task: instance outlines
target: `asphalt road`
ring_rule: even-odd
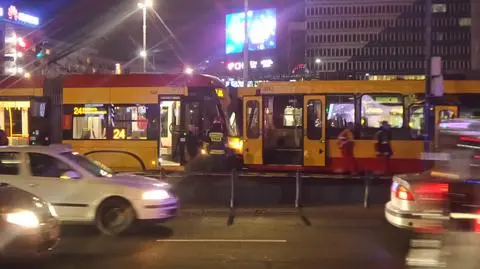
[[[206,269],[221,268],[243,268],[256,269],[285,268],[321,268],[350,269],[361,268],[378,269],[382,268],[389,269],[404,268],[404,261],[407,250],[410,234],[390,226],[384,219],[381,205],[366,210],[359,205],[331,206],[304,210],[302,215],[293,210],[271,209],[267,211],[238,210],[234,218],[229,217],[229,212],[224,210],[195,210],[181,211],[179,217],[161,226],[143,228],[135,234],[118,238],[111,238],[97,234],[95,230],[89,227],[68,226],[63,228],[63,238],[51,259],[42,262],[15,264],[0,264],[0,268],[97,269],[113,268],[120,269],[167,268],[202,268]]]

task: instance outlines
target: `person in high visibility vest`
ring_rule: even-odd
[[[208,132],[207,136],[207,144],[208,142],[207,150],[208,154],[213,155],[223,155],[226,153],[225,149],[225,143],[226,143],[225,139],[224,130],[223,124],[219,121],[215,121],[212,126]]]

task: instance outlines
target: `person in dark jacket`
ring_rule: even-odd
[[[375,147],[376,153],[380,163],[382,164],[383,170],[383,174],[389,174],[389,165],[390,159],[393,154],[393,151],[391,145],[392,134],[390,125],[387,121],[383,121],[378,131],[376,132],[375,137],[376,142]]]
[[[0,129],[0,146],[8,146],[9,144],[8,138],[5,132],[5,131]]]

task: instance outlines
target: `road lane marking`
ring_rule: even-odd
[[[245,239],[159,239],[155,241],[158,242],[169,242],[176,243],[174,242],[181,243],[287,243],[287,240],[267,240]]]

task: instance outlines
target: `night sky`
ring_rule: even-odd
[[[142,34],[142,13],[136,7],[137,1],[133,0],[22,0],[15,3],[24,10],[39,15],[44,23],[42,30],[45,35],[49,37],[90,46],[99,49],[102,55],[120,61],[127,61],[136,57],[141,46]],[[156,61],[167,65],[190,64],[194,65],[207,59],[214,59],[224,57],[224,46],[225,14],[242,10],[243,1],[239,0],[154,0],[155,9],[174,33],[177,39],[171,37],[151,10],[148,14],[148,47],[154,46],[160,51],[156,55]],[[279,7],[279,29],[283,22],[297,16],[302,13],[303,0],[250,0],[252,8]],[[5,6],[13,1],[0,1]],[[279,39],[283,38],[280,33]]]

